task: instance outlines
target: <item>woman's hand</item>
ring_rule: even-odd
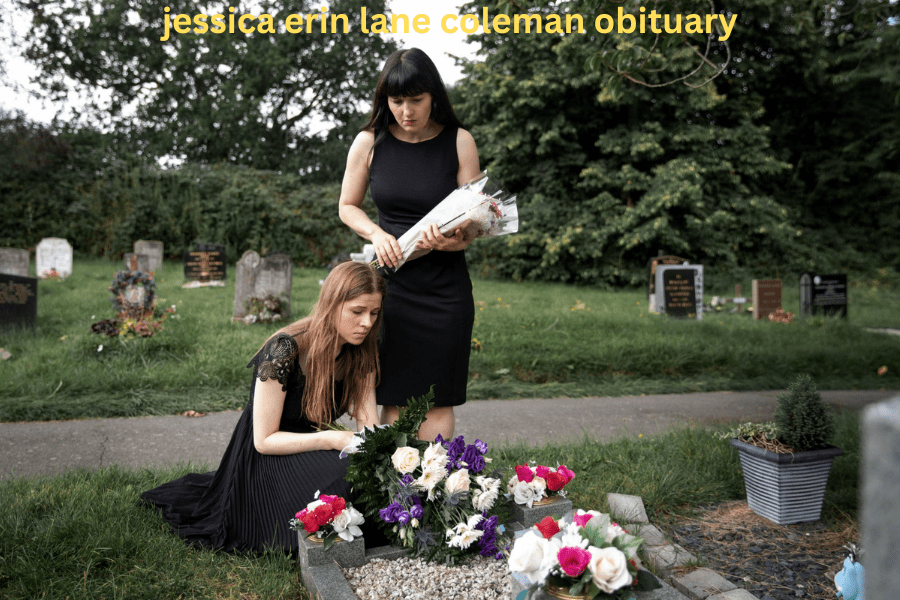
[[[470,230],[471,220],[466,219],[460,226],[456,228],[451,236],[446,236],[440,232],[437,224],[430,224],[423,232],[422,236],[416,246],[423,249],[431,249],[441,251],[458,251],[463,250],[475,239]]]
[[[381,266],[396,268],[399,264],[402,257],[402,253],[396,238],[379,229],[376,233],[372,234],[371,239],[376,255]]]
[[[351,431],[346,431],[330,430],[326,432],[321,432],[329,434],[329,442],[332,450],[341,451],[350,444],[355,434]]]

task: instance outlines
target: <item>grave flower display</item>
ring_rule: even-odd
[[[500,505],[497,501],[502,483],[499,472],[489,472],[488,445],[478,439],[468,445],[462,435],[448,441],[439,436],[431,443],[418,440],[416,435],[431,404],[432,393],[415,400],[411,400],[394,425],[368,429],[359,433],[345,451],[351,457],[346,477],[366,508],[366,516],[379,524],[392,544],[407,548],[410,554],[430,560],[454,564],[477,554],[498,559],[503,558],[505,528],[500,525]]]
[[[536,504],[540,504],[554,501],[558,497],[566,497],[565,486],[574,479],[575,473],[562,464],[554,468],[542,465],[517,465],[515,469],[515,474],[507,481],[507,492],[516,504],[523,505],[529,508]]]
[[[317,491],[313,502],[296,514],[290,522],[291,529],[306,533],[310,539],[314,538],[323,542],[323,547],[326,551],[338,538],[351,543],[355,538],[363,536],[360,527],[364,522],[364,516],[344,499],[340,497],[321,494]]]
[[[561,598],[617,598],[624,600],[637,590],[647,591],[659,588],[660,584],[652,575],[639,569],[637,554],[643,539],[632,535],[610,520],[609,515],[593,511],[578,510],[566,518],[558,520],[547,517],[518,537],[509,556],[509,567],[511,572],[526,582],[531,591],[541,589],[548,595]]]

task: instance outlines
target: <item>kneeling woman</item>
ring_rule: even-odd
[[[191,544],[233,551],[264,551],[272,548],[297,549],[297,536],[289,527],[289,520],[312,500],[316,491],[351,499],[349,486],[344,480],[348,460],[339,458],[339,451],[351,441],[352,431],[318,430],[346,412],[355,418],[359,427],[378,424],[375,392],[379,371],[376,339],[381,321],[381,306],[385,288],[383,278],[367,264],[343,263],[329,273],[312,314],[282,329],[271,336],[247,366],[254,368],[254,381],[247,406],[237,424],[217,471],[203,474],[192,473],[142,494],[142,500],[159,508],[163,517],[183,539]]]

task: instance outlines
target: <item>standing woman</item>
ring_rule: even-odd
[[[402,255],[397,239],[457,187],[475,178],[480,172],[477,148],[472,137],[455,116],[444,85],[433,62],[423,51],[413,48],[396,52],[387,59],[376,88],[371,116],[350,148],[339,205],[341,220],[362,237],[371,241],[381,266],[396,267]],[[422,396],[434,385],[435,403],[419,433],[421,439],[433,440],[439,432],[445,439],[452,437],[455,424],[453,407],[465,403],[474,303],[464,250],[472,240],[459,228],[450,237],[443,236],[434,223],[418,242],[418,248],[428,253],[406,263],[388,278],[388,293],[384,305],[384,331],[380,348],[382,379],[376,395],[383,423],[392,423],[409,398]],[[379,224],[373,223],[361,208],[368,187],[378,210]]]
[[[290,529],[289,520],[314,499],[315,491],[351,500],[349,484],[344,481],[348,461],[338,456],[354,435],[350,431],[318,430],[346,412],[355,418],[359,427],[378,424],[375,391],[379,370],[376,338],[380,324],[385,282],[373,267],[360,263],[344,263],[333,269],[324,282],[318,301],[311,315],[281,329],[271,336],[248,364],[255,371],[248,404],[238,422],[217,471],[203,474],[192,473],[142,494],[143,501],[160,509],[163,517],[187,543],[232,551],[264,551],[271,548],[298,549],[297,534]]]

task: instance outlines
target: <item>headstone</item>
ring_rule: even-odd
[[[23,277],[29,277],[29,268],[30,256],[28,251],[23,249],[9,248],[0,248],[0,273],[4,274],[17,275]]]
[[[199,244],[196,249],[185,253],[184,258],[184,275],[186,280],[203,282],[214,281],[223,281],[226,277],[226,249],[224,245],[204,244]]]
[[[656,305],[658,312],[672,316],[695,318],[702,321],[703,309],[703,266],[686,264],[677,266],[665,265],[657,265],[655,286]]]
[[[764,319],[768,319],[769,315],[782,307],[782,288],[780,279],[772,280],[758,280],[754,279],[752,282],[752,297],[753,317],[755,320]]]
[[[281,299],[285,304],[285,318],[289,316],[293,267],[290,256],[286,254],[274,254],[261,259],[258,253],[252,250],[244,253],[236,267],[235,284],[234,319],[240,319],[247,315],[246,301],[253,296],[259,298],[269,295]]]
[[[803,272],[800,279],[800,314],[804,316],[818,315],[847,317],[847,274],[817,275]]]
[[[660,312],[657,303],[658,297],[656,293],[656,270],[658,266],[665,265],[676,265],[687,264],[687,260],[676,256],[659,254],[660,255],[648,261],[648,268],[649,272],[648,283],[648,295],[649,311],[656,313]]]
[[[150,257],[144,254],[126,253],[124,256],[124,261],[126,269],[131,270],[138,270],[147,273],[154,271],[155,270],[150,268]]]
[[[56,271],[59,275],[63,279],[71,275],[73,267],[73,249],[66,239],[59,238],[43,238],[36,247],[36,272],[38,278],[42,278],[47,277],[51,270]]]
[[[36,321],[38,280],[34,278],[10,274],[0,274],[0,327],[15,325],[34,326]]]
[[[869,407],[865,410],[863,420],[861,478],[861,507],[862,547],[865,553],[862,558],[865,570],[865,596],[867,600],[894,600],[900,587],[900,571],[897,567],[897,542],[900,538],[900,438],[900,397]]]
[[[147,256],[148,264],[148,269],[139,269],[146,272],[156,272],[162,267],[163,261],[163,254],[164,246],[163,242],[159,241],[138,240],[134,244],[134,254]]]

